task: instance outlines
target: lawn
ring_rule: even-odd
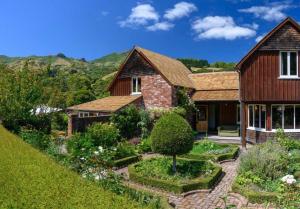
[[[124,196],[119,196],[109,191],[105,191],[100,187],[91,182],[83,179],[77,174],[59,165],[45,155],[30,146],[14,135],[10,133],[0,125],[0,127],[0,204],[0,208],[45,208],[49,209],[64,208],[72,209],[81,208],[142,208],[144,207]]]

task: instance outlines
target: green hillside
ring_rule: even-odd
[[[98,209],[108,208],[112,209],[125,208],[143,208],[145,207],[131,200],[125,196],[120,196],[105,190],[82,178],[77,174],[59,165],[48,157],[24,142],[19,138],[0,126],[0,177],[0,208],[22,208],[27,209],[31,208],[64,209],[76,209],[93,208]]]

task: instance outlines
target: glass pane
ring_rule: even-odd
[[[287,75],[287,52],[281,52],[281,75]]]
[[[297,53],[295,52],[291,52],[290,55],[290,75],[297,75]]]
[[[266,128],[266,106],[262,105],[261,108],[261,128]]]
[[[272,106],[272,129],[275,129],[282,128],[282,106]]]
[[[132,81],[132,89],[133,87],[132,92],[137,92],[136,89],[137,89],[136,82],[136,78],[133,78]]]
[[[138,78],[138,92],[141,92],[141,78]]]
[[[248,114],[249,122],[249,127],[253,127],[253,106],[251,106],[253,105],[249,106],[249,116]]]
[[[254,108],[254,112],[255,126],[257,128],[259,128],[259,105],[255,105]]]
[[[295,115],[296,129],[300,129],[300,105],[296,105],[295,110]]]
[[[292,105],[287,105],[289,106],[285,106],[284,113],[284,129],[294,129],[294,106]]]

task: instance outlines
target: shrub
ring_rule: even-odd
[[[123,109],[112,115],[111,120],[112,122],[120,131],[121,136],[126,138],[129,139],[140,134],[140,130],[138,126],[138,124],[140,121],[140,115],[138,110],[136,106],[132,105],[129,105],[129,106]]]
[[[51,127],[53,130],[57,130],[64,131],[67,129],[68,123],[68,118],[67,114],[63,113],[53,113],[51,119]]]
[[[142,139],[140,143],[137,146],[138,152],[140,153],[144,153],[151,152],[152,150],[151,146],[152,142],[151,141],[151,137],[149,137],[145,139]]]
[[[276,129],[276,133],[275,137],[276,141],[278,141],[279,144],[287,149],[287,150],[300,149],[300,141],[293,139],[289,137],[285,134],[283,129],[278,129],[277,131]]]
[[[144,110],[142,110],[139,112],[140,116],[140,120],[137,125],[141,132],[141,138],[147,138],[150,134],[151,124],[152,126],[151,122],[152,122],[150,118],[149,112]]]
[[[156,152],[167,155],[173,156],[173,172],[176,172],[176,155],[188,153],[192,149],[193,145],[193,134],[192,129],[185,119],[175,113],[170,113],[163,116],[158,120],[153,129],[151,135],[152,145],[152,149]]]
[[[119,159],[127,157],[136,155],[135,149],[134,145],[131,144],[125,141],[126,142],[122,142],[118,144],[116,149],[116,153],[114,157],[114,159]]]
[[[21,138],[26,142],[30,144],[34,147],[40,150],[46,150],[48,147],[50,143],[50,139],[49,135],[47,135],[40,131],[34,130],[27,130],[23,129],[20,133]]]
[[[119,130],[113,125],[105,123],[95,123],[87,129],[87,134],[91,139],[94,146],[97,147],[99,146],[108,147],[116,145],[118,141],[119,141],[121,137],[120,138]]]
[[[242,155],[240,162],[240,167],[239,172],[244,173],[250,171],[254,172],[256,175],[265,180],[269,179],[274,180],[281,177],[285,175],[289,163],[288,159],[288,155],[287,151],[278,144],[271,141],[269,141],[263,144],[257,145],[249,150],[246,154]]]

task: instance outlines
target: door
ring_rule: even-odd
[[[206,105],[200,105],[202,106],[198,106],[198,109],[196,117],[196,128],[198,132],[207,132],[208,130],[208,106]]]

